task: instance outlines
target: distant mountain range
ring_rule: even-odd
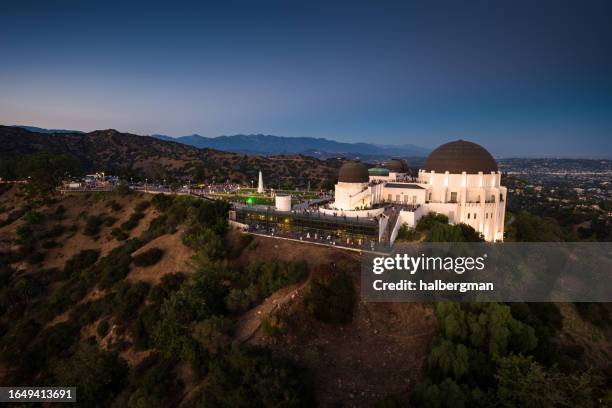
[[[380,145],[365,143],[351,143],[339,142],[323,138],[301,137],[288,137],[258,134],[245,135],[241,134],[228,136],[206,137],[196,134],[188,136],[175,137],[159,134],[153,134],[152,137],[162,140],[175,142],[200,148],[209,148],[223,151],[254,155],[264,155],[301,154],[322,159],[337,157],[341,156],[346,158],[377,161],[378,160],[385,160],[392,156],[398,156],[407,158],[426,157],[432,150],[411,144],[397,145]],[[17,125],[15,126],[35,133],[82,134],[82,131],[61,129],[47,129],[33,126]]]
[[[274,155],[281,154],[301,154],[321,158],[340,156],[351,158],[372,159],[384,159],[391,156],[412,157],[423,157],[428,155],[432,150],[415,145],[407,144],[394,146],[388,145],[379,145],[364,143],[349,143],[339,142],[323,138],[301,137],[287,137],[259,134],[206,137],[196,134],[189,136],[172,137],[166,135],[154,134],[150,136],[164,140],[173,141],[201,148],[211,148],[219,150],[250,154]]]

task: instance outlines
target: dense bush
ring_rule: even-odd
[[[569,376],[558,371],[556,362],[552,360],[550,369],[531,359],[530,354],[539,355],[546,359],[551,359],[550,353],[539,352],[542,342],[544,348],[551,345],[552,335],[560,326],[558,312],[553,304],[516,304],[511,307],[495,303],[475,303],[471,304],[437,303],[435,309],[440,332],[432,345],[425,380],[415,388],[412,398],[415,405],[428,407],[467,406],[489,406],[494,403],[498,406],[589,406],[603,391],[597,375],[589,372],[582,372],[574,367]],[[561,361],[558,354],[553,360]]]
[[[293,262],[262,261],[252,263],[245,268],[243,272],[237,275],[234,283],[236,287],[231,289],[225,301],[229,310],[233,312],[242,312],[247,310],[256,303],[269,296],[276,291],[286,286],[297,283],[304,280],[308,274],[308,265],[305,261]]]
[[[126,406],[130,408],[157,407],[161,407],[174,406],[178,405],[177,396],[180,392],[182,385],[174,370],[176,363],[175,359],[168,359],[163,357],[158,353],[153,353],[133,369],[130,375],[127,388],[118,401],[114,401],[116,406]]]
[[[352,320],[356,299],[353,282],[350,276],[344,272],[337,272],[339,273],[323,274],[319,275],[312,279],[306,292],[304,300],[306,306],[318,320],[328,323],[343,324],[349,323]]]
[[[247,347],[234,347],[221,359],[217,359],[212,362],[209,373],[202,389],[199,407],[242,407],[265,406],[307,407],[313,406],[312,393],[309,373],[302,368],[289,361],[276,357],[267,349]]]
[[[440,214],[430,213],[420,218],[415,228],[411,228],[406,225],[401,226],[397,236],[397,241],[411,241],[424,240],[430,242],[479,242],[483,241],[481,235],[471,227],[462,223],[454,225],[449,225],[447,216]]]
[[[147,250],[133,257],[133,261],[135,265],[141,267],[145,267],[153,265],[160,261],[164,254],[164,252],[162,249],[154,247]]]
[[[141,201],[135,206],[134,211],[137,212],[143,212],[149,207],[151,203],[148,201]]]
[[[97,346],[82,343],[76,353],[68,359],[58,361],[54,368],[54,373],[57,385],[71,384],[78,387],[78,402],[84,406],[104,406],[120,391],[128,372],[128,365],[115,353],[102,351]]]
[[[125,233],[122,229],[118,228],[114,228],[111,232],[111,235],[116,239],[119,241],[123,241],[127,239],[128,238],[128,234]]]
[[[56,188],[60,181],[66,174],[77,175],[81,173],[80,163],[72,157],[65,155],[58,155],[42,151],[32,154],[0,159],[0,178],[11,180],[29,178],[30,183],[26,186],[28,190],[40,191],[46,193]]]
[[[108,204],[109,207],[115,212],[117,212],[121,210],[122,208],[122,206],[114,200],[111,200]]]
[[[31,251],[27,257],[27,262],[32,265],[36,265],[41,263],[43,262],[45,258],[45,254],[41,252],[37,251],[33,251],[32,253]]]
[[[397,235],[397,241],[414,241],[419,240],[422,235],[414,228],[410,228],[405,224],[400,227],[400,228]]]
[[[18,236],[17,242],[18,244],[26,247],[32,245],[34,242],[35,236],[33,231],[31,227],[27,224],[21,224],[16,230],[17,238]]]
[[[232,340],[231,333],[233,328],[230,320],[224,317],[218,316],[214,316],[198,323],[194,325],[192,332],[194,339],[199,342],[201,346],[211,354],[216,354],[230,345]]]
[[[100,216],[91,216],[91,215],[87,217],[85,227],[82,234],[90,236],[95,236],[99,234],[102,225],[104,221],[104,218]]]
[[[57,224],[52,227],[51,228],[41,232],[38,235],[38,239],[43,239],[56,238],[60,236],[65,232],[65,228],[62,224]]]
[[[186,281],[186,275],[182,273],[178,272],[165,275],[162,277],[160,283],[154,286],[150,292],[149,296],[149,300],[154,304],[161,305],[164,299],[165,299],[173,292],[179,289],[182,284]]]
[[[97,264],[94,272],[100,277],[99,286],[104,289],[110,288],[115,283],[124,279],[129,272],[132,259],[131,254],[143,244],[139,239],[132,239],[127,241],[122,245],[114,249]]]
[[[143,303],[149,292],[150,286],[144,282],[140,282],[132,284],[126,281],[122,281],[115,286],[112,299],[113,313],[119,321],[126,322],[137,316],[139,309]]]
[[[223,239],[213,231],[207,228],[197,228],[197,229],[189,231],[182,237],[183,244],[204,255],[213,260],[222,258],[225,254],[225,245]]]
[[[550,242],[563,241],[564,234],[562,229],[556,220],[551,218],[544,218],[525,212],[521,212],[515,216],[513,223],[508,226],[506,233],[509,241],[526,242]]]
[[[98,323],[96,332],[99,337],[101,338],[105,338],[109,331],[109,324],[107,320],[103,320]]]
[[[144,217],[144,213],[140,212],[133,212],[128,219],[128,220],[121,224],[120,228],[125,231],[129,231],[135,228],[143,217]]]
[[[63,279],[67,279],[78,275],[80,272],[94,264],[98,259],[99,255],[99,251],[91,249],[81,251],[69,259],[65,264],[62,275]]]
[[[39,212],[34,210],[30,210],[24,214],[23,219],[26,224],[31,225],[37,224],[41,222],[44,218],[43,214]]]

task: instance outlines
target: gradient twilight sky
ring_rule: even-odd
[[[140,134],[160,133],[177,136],[195,133],[207,136],[242,133],[321,137],[342,141],[393,144],[411,143],[431,148],[458,137],[481,143],[497,156],[577,156],[612,157],[612,1],[517,1],[319,2],[314,1],[182,2],[42,1],[0,1],[0,123],[86,130],[113,128]]]

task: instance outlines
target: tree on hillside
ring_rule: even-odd
[[[26,156],[20,159],[15,163],[16,169],[15,175],[20,178],[29,178],[33,186],[42,191],[49,191],[56,187],[63,178],[69,175],[77,175],[81,173],[81,168],[79,162],[70,156],[53,154],[43,151]]]

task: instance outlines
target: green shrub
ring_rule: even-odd
[[[27,224],[23,224],[18,226],[16,230],[17,236],[18,237],[17,242],[19,245],[26,246],[33,244],[34,240],[34,234],[32,228]]]
[[[91,249],[86,249],[88,250],[83,250],[69,259],[65,264],[62,276],[65,279],[76,276],[82,271],[94,264],[98,259],[99,255],[99,251]]]
[[[45,254],[38,251],[34,251],[29,254],[27,258],[28,263],[35,265],[39,264],[43,262],[45,258]]]
[[[133,257],[133,261],[135,265],[141,267],[145,267],[153,265],[160,261],[164,254],[164,252],[162,249],[153,247]]]
[[[262,348],[238,346],[233,348],[220,359],[211,364],[210,370],[201,392],[201,397],[198,406],[203,407],[250,407],[259,402],[263,405],[272,407],[276,406],[301,407],[314,406],[310,377],[309,373],[303,367],[299,367],[292,361],[275,356],[270,350]]]
[[[25,223],[31,225],[40,223],[44,218],[43,214],[37,211],[33,210],[28,210],[23,217]]]
[[[416,241],[420,239],[421,235],[416,229],[409,227],[405,224],[400,227],[396,239],[399,241]]]
[[[159,284],[153,287],[149,295],[149,299],[153,305],[161,305],[164,299],[168,298],[172,292],[177,291],[186,280],[186,274],[179,272],[168,274],[163,276]]]
[[[99,234],[103,220],[104,222],[103,217],[99,216],[88,216],[87,219],[84,230],[83,229],[83,234],[89,236],[95,236]]]
[[[101,338],[105,338],[109,331],[109,324],[107,320],[103,320],[98,323],[97,330],[97,335]]]
[[[60,236],[65,232],[65,228],[62,224],[57,224],[52,227],[51,228],[40,233],[38,236],[39,239],[56,238]]]
[[[57,242],[52,240],[47,240],[49,241],[44,241],[41,246],[42,246],[43,249],[51,249],[59,246]]]
[[[285,322],[276,315],[272,315],[262,319],[261,324],[262,328],[267,335],[271,337],[286,333],[288,329],[286,322]]]
[[[115,285],[112,299],[113,313],[120,321],[127,322],[137,315],[138,311],[149,293],[150,285],[144,282],[140,282],[132,284],[126,281],[122,281]]]
[[[148,201],[142,201],[137,204],[134,209],[135,212],[143,212],[149,207],[151,203]]]
[[[108,204],[109,207],[115,212],[117,212],[121,210],[122,208],[122,206],[114,200],[111,200]]]
[[[97,346],[81,343],[75,354],[66,360],[58,360],[53,372],[59,384],[71,384],[77,387],[79,391],[79,404],[86,406],[107,406],[114,395],[120,391],[129,370],[125,361],[119,357],[117,353],[100,350]]]
[[[135,212],[130,215],[130,216],[128,220],[121,224],[120,228],[125,231],[129,231],[133,229],[138,225],[140,220],[144,217],[144,213],[140,212]]]
[[[123,241],[127,239],[128,238],[128,234],[125,233],[122,229],[118,228],[114,228],[111,232],[111,234],[115,239],[119,241]]]
[[[115,223],[117,220],[117,218],[111,216],[107,216],[105,217],[103,222],[105,226],[110,227],[115,224]]]
[[[137,239],[130,239],[120,246],[114,249],[98,263],[92,272],[95,276],[99,277],[99,286],[103,289],[108,289],[114,284],[124,279],[130,271],[130,265],[132,261],[131,254],[143,245],[143,242]]]
[[[353,312],[356,300],[352,279],[348,274],[342,272],[338,273],[319,275],[312,280],[306,292],[304,301],[308,309],[312,312],[316,319],[327,323],[342,324],[349,323],[353,317]]]
[[[167,407],[176,405],[176,395],[179,394],[182,388],[180,381],[174,373],[174,368],[176,363],[176,359],[171,359],[163,358],[159,353],[155,353],[146,358],[143,362],[135,367],[130,374],[130,379],[127,388],[128,391],[120,394],[119,400],[114,400],[114,406],[118,406],[131,408],[152,407]],[[125,401],[120,400],[125,395]]]

